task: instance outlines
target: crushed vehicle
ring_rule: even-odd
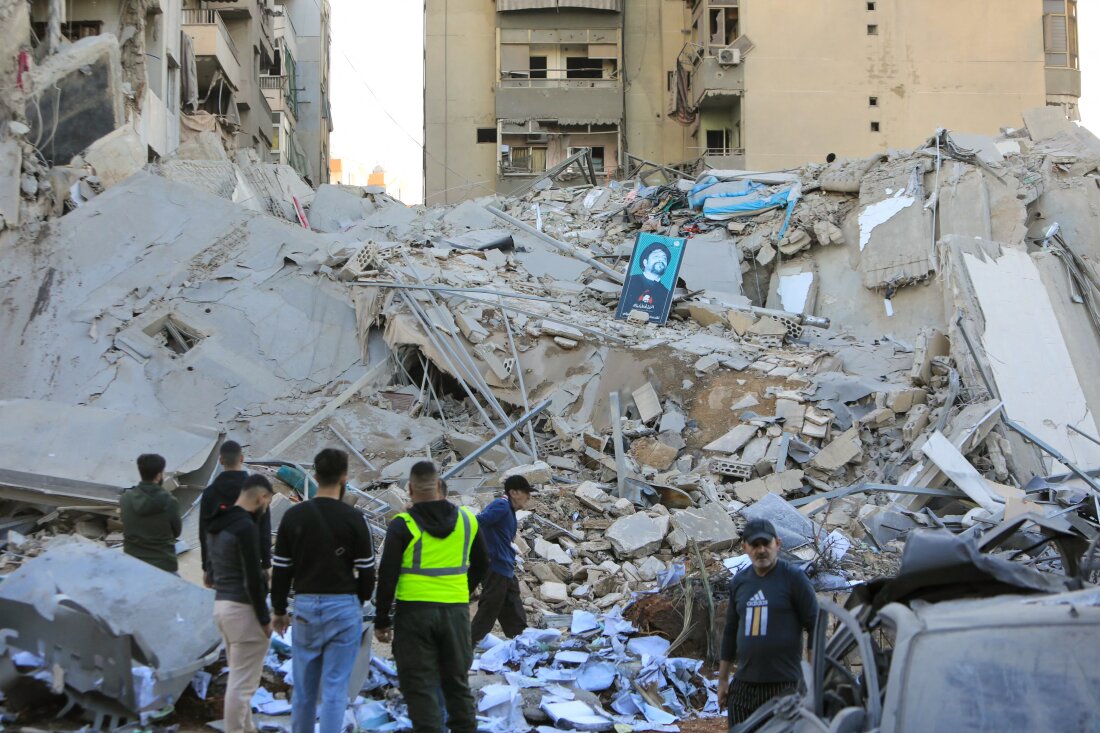
[[[982,541],[941,530],[929,530],[911,534],[897,576],[855,588],[845,608],[822,599],[815,640],[806,693],[772,700],[730,733],[913,733],[919,731],[965,731],[969,733],[1003,733],[1009,731],[1100,732],[1100,668],[1095,663],[1100,653],[1100,589],[1072,577],[1044,574],[1016,562],[984,552]]]

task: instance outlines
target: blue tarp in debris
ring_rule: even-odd
[[[693,187],[689,194],[688,200],[691,207],[697,210],[702,208],[706,200],[712,198],[731,198],[744,197],[765,187],[761,184],[745,180],[722,182],[714,176],[708,176]]]
[[[709,218],[723,219],[755,214],[770,209],[787,205],[790,188],[770,195],[732,198],[728,197],[708,197],[703,204],[703,212]]]

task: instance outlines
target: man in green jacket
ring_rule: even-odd
[[[124,539],[124,552],[153,566],[171,573],[178,573],[178,564],[175,551],[175,541],[181,535],[182,525],[178,502],[162,485],[166,464],[165,458],[156,454],[143,454],[136,459],[141,482],[123,493],[120,499],[120,510]]]

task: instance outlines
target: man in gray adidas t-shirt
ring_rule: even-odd
[[[719,707],[728,705],[730,726],[741,723],[758,708],[773,698],[796,692],[800,685],[804,630],[812,637],[818,610],[817,601],[812,585],[804,573],[778,557],[781,543],[771,522],[764,520],[753,520],[747,524],[743,533],[742,550],[751,557],[752,566],[738,573],[730,582],[730,599],[722,645],[718,682]],[[735,666],[736,672],[731,685],[728,677]]]

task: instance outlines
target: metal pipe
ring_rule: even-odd
[[[492,206],[487,205],[485,209],[494,215],[549,244],[559,250],[600,271],[621,285],[626,281],[624,275],[589,256],[580,252],[569,245],[559,241],[502,211]]]
[[[352,444],[337,428],[330,423],[328,427],[333,433],[345,446],[352,453],[371,470],[377,470],[375,466],[357,449]]]
[[[1100,482],[1078,467],[1056,449],[1045,442],[1022,426],[1007,417],[1002,411],[1002,420],[1005,425],[1032,443],[1064,465],[1091,487],[1096,494],[1100,496]]]
[[[515,313],[519,313],[530,317],[540,319],[559,320],[564,323],[585,333],[591,334],[597,337],[624,344],[628,342],[624,339],[592,328],[572,323],[568,323],[568,318],[556,317],[554,313],[542,314],[508,305],[501,305],[501,307]],[[462,293],[455,293],[456,297],[465,298],[472,301],[484,304],[483,300],[466,295]]]
[[[478,370],[476,363],[458,336],[448,328],[444,333],[451,345],[452,356],[456,357],[466,371],[472,382],[485,397],[487,401],[506,425],[508,418],[507,414]],[[426,284],[416,271],[408,256],[402,253],[402,259],[421,285]],[[429,289],[428,297],[434,307],[445,311],[436,299],[433,293]],[[526,453],[527,447],[522,442],[518,445]],[[424,319],[428,322],[424,325],[430,330],[431,326],[429,319]],[[415,303],[415,299],[408,300]]]
[[[351,285],[398,289],[406,289],[456,293],[479,293],[498,296],[564,304],[564,301],[546,297],[507,291],[498,291],[482,288],[473,288],[451,287],[435,285],[405,284],[406,283],[358,280],[349,282]]]
[[[518,377],[519,387],[525,411],[529,411],[530,407],[525,385],[522,365],[520,361],[518,350],[515,344],[512,331],[507,313],[503,306],[503,301],[498,299],[500,306],[500,312],[504,323],[509,345],[514,359],[514,368]],[[528,424],[528,436],[531,447],[531,453],[534,459],[538,459],[537,445],[532,425]]]
[[[491,439],[473,452],[460,462],[446,471],[441,478],[445,480],[459,473],[479,458],[479,457],[537,416],[551,404],[552,399],[546,399],[499,432]]]

